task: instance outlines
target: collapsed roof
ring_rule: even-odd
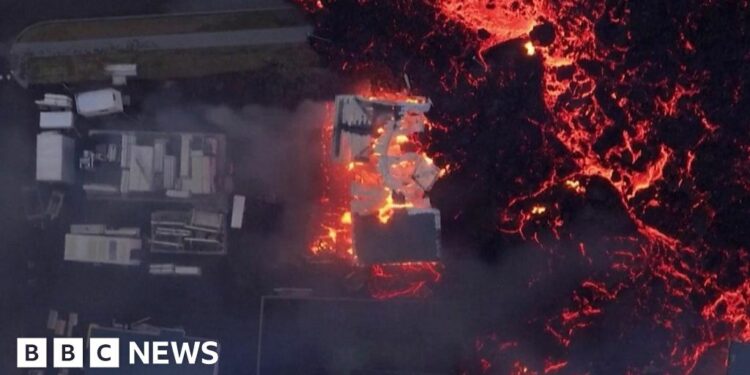
[[[351,201],[350,210],[353,217],[353,250],[360,263],[396,263],[437,260],[439,252],[439,238],[440,220],[439,211],[431,207],[427,194],[442,172],[428,156],[418,150],[414,135],[423,132],[428,124],[425,115],[432,103],[427,99],[419,97],[400,100],[385,100],[349,95],[336,97],[335,115],[333,133],[333,156],[336,161],[347,164],[355,173],[351,188]]]

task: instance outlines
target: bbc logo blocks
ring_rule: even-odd
[[[90,338],[89,363],[89,367],[94,368],[118,368],[120,363],[119,339],[115,338]]]
[[[17,338],[17,368],[47,368],[47,353],[46,351],[47,339],[43,338]]]
[[[53,368],[83,368],[83,339],[79,338],[55,338],[53,341]]]
[[[84,340],[80,338],[53,338],[52,343],[52,368],[84,368]],[[17,338],[17,368],[48,368],[47,339],[43,338]],[[115,338],[92,338],[89,343],[89,368],[119,368],[119,340]]]

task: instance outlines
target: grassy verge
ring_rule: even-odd
[[[272,66],[285,70],[305,70],[309,67],[318,65],[318,56],[305,45],[280,45],[278,46],[229,47],[196,49],[137,51],[117,51],[99,54],[45,57],[35,57],[28,60],[23,64],[23,73],[31,84],[45,84],[102,80],[111,79],[104,71],[105,65],[113,63],[134,63],[138,65],[138,78],[158,80],[202,76],[216,74],[256,70]]]
[[[225,13],[125,18],[104,18],[100,19],[45,22],[33,25],[24,31],[18,38],[17,42],[46,42],[89,39],[168,34],[181,34],[186,33],[226,31],[248,29],[287,27],[305,24],[304,16],[294,8],[282,8],[276,9],[244,11]]]

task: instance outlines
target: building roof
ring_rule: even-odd
[[[361,264],[398,263],[426,261],[438,261],[440,253],[440,220],[439,211],[432,209],[400,209],[395,211],[393,215],[387,223],[382,223],[376,215],[361,216],[353,214],[353,238],[358,260]]]
[[[55,132],[43,132],[37,135],[36,152],[36,179],[39,181],[73,183],[75,179],[75,141],[71,138],[67,137]]]

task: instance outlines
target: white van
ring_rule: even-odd
[[[122,93],[116,89],[108,88],[99,90],[85,92],[76,94],[75,98],[77,111],[81,116],[88,117],[93,117],[124,112]]]

